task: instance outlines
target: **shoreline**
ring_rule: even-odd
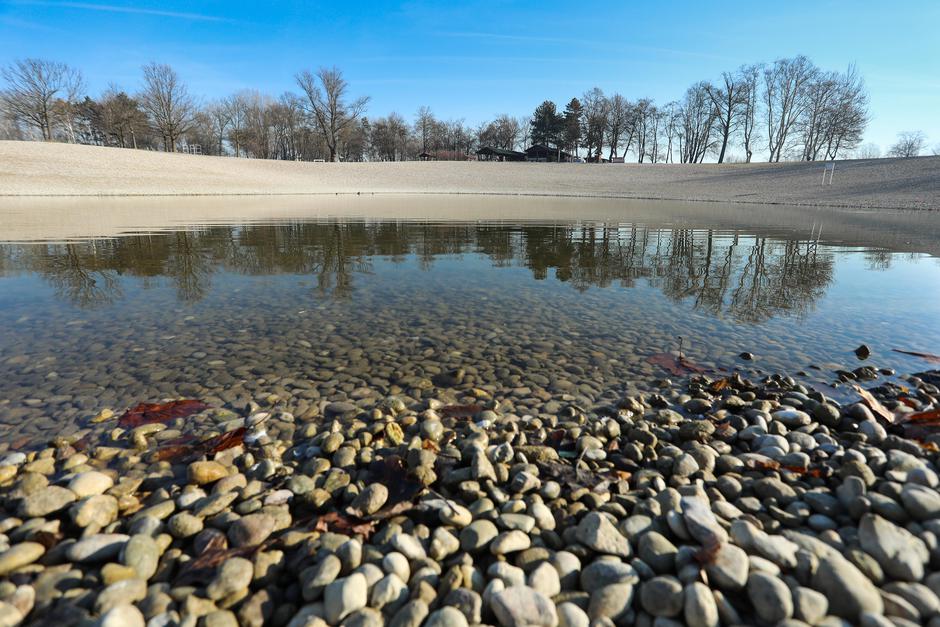
[[[397,162],[329,163],[286,162],[173,154],[78,145],[1,141],[0,150],[0,197],[109,196],[143,197],[242,196],[400,195],[475,195],[662,200],[880,209],[940,210],[940,156],[905,159],[851,160],[838,162],[834,185],[821,185],[818,177],[823,164],[810,162],[731,164],[566,164],[474,162]]]
[[[842,405],[785,377],[757,381],[694,375],[653,393],[618,397],[607,406],[585,411],[558,394],[546,405],[476,389],[455,372],[423,393],[417,388],[322,402],[295,416],[281,406],[211,407],[192,400],[98,412],[81,430],[43,447],[0,453],[0,491],[7,514],[0,557],[0,613],[20,620],[48,620],[64,611],[91,624],[138,626],[149,620],[172,623],[311,625],[424,625],[634,623],[663,618],[704,625],[789,621],[811,625],[879,624],[887,618],[926,623],[940,612],[940,570],[936,570],[936,535],[940,530],[936,436],[903,419],[938,405],[937,371],[903,378],[909,389],[886,382],[872,388],[873,365],[856,375],[877,396]]]

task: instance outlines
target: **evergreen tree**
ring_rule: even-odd
[[[580,146],[582,122],[583,122],[583,108],[580,102],[577,98],[573,98],[566,106],[564,114],[564,146],[576,156]]]
[[[531,123],[531,139],[533,144],[543,144],[550,147],[559,147],[564,138],[565,118],[557,112],[556,106],[553,102],[546,100],[536,108]]]

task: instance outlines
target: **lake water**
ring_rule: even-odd
[[[910,374],[931,365],[891,348],[940,353],[940,266],[936,216],[910,214],[604,201],[551,201],[517,215],[518,198],[458,199],[443,197],[417,199],[423,216],[413,215],[407,198],[389,201],[412,219],[392,219],[393,208],[365,203],[341,216],[322,209],[304,211],[302,199],[291,201],[291,210],[239,219],[239,203],[220,213],[186,218],[186,199],[176,199],[172,216],[157,225],[152,212],[140,211],[119,223],[102,217],[114,201],[82,200],[57,219],[33,224],[20,204],[0,217],[0,436],[38,438],[74,432],[105,407],[119,412],[137,403],[177,397],[198,398],[240,411],[252,402],[277,405],[300,415],[315,416],[327,401],[349,400],[363,404],[394,395],[457,397],[474,389],[534,404],[562,398],[586,405],[608,404],[624,393],[658,390],[668,374],[648,358],[681,347],[691,361],[717,374],[738,371],[755,378],[780,371],[823,386],[837,379],[834,371],[869,364]],[[873,357],[861,363],[852,352],[862,342],[872,347]]]

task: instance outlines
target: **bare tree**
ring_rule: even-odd
[[[713,148],[715,143],[714,132],[715,121],[717,117],[716,111],[708,94],[705,83],[701,82],[689,88],[679,109],[680,120],[679,139],[680,159],[682,163],[701,163],[708,151]]]
[[[347,101],[348,85],[339,69],[335,68],[320,68],[315,75],[306,70],[296,75],[296,81],[307,97],[308,112],[312,115],[328,147],[331,161],[337,161],[337,145],[339,137],[343,130],[354,123],[364,113],[369,97],[361,97],[352,101]]]
[[[581,99],[584,123],[583,144],[588,149],[587,156],[588,161],[600,161],[608,122],[610,108],[608,100],[600,89],[596,87],[584,93]]]
[[[940,143],[937,143],[932,149],[932,154],[935,156],[940,156]]]
[[[630,134],[632,141],[631,117],[631,103],[619,93],[616,93],[607,99],[607,141],[609,148],[609,159],[618,155],[619,147],[625,134]],[[628,145],[625,151],[630,149]]]
[[[746,162],[750,163],[753,156],[753,134],[757,124],[757,113],[760,97],[759,86],[760,78],[763,68],[762,64],[743,65],[739,70],[739,83],[742,88],[742,107],[740,116],[742,140],[746,155]]]
[[[919,156],[926,146],[926,135],[920,131],[907,131],[898,134],[898,139],[896,143],[892,145],[888,152],[888,156],[905,158]]]
[[[422,151],[426,152],[429,150],[436,121],[429,107],[423,106],[418,109],[416,114],[415,125],[415,133],[419,136],[422,146]]]
[[[80,72],[64,63],[32,58],[16,61],[0,70],[0,74],[6,84],[5,88],[0,94],[0,105],[9,116],[18,122],[37,129],[44,141],[52,140],[56,125],[64,121],[71,129],[69,117],[84,87],[84,82]],[[69,135],[74,142],[74,131]]]
[[[876,144],[870,142],[862,145],[855,150],[854,157],[858,159],[876,159],[881,157],[881,152],[880,147]]]
[[[144,79],[144,87],[139,97],[142,108],[148,115],[155,130],[162,138],[164,150],[168,152],[175,152],[179,139],[192,128],[194,115],[196,107],[193,99],[173,68],[165,64],[151,63],[143,67]]]
[[[228,97],[223,102],[223,106],[229,119],[229,131],[228,138],[234,150],[235,157],[240,157],[242,148],[246,114],[248,103],[247,93],[243,92]]]
[[[715,108],[717,128],[721,143],[718,159],[718,163],[723,163],[730,137],[739,125],[739,115],[746,106],[747,102],[747,88],[746,79],[739,74],[723,72],[721,85],[706,84],[705,88]]]
[[[213,142],[215,154],[220,155],[224,155],[224,143],[231,121],[231,115],[229,110],[223,102],[214,102],[207,106],[201,113],[204,118],[203,122]]]
[[[788,141],[792,131],[805,112],[809,103],[807,96],[807,87],[817,75],[816,67],[804,56],[800,55],[791,59],[779,59],[771,66],[764,70],[764,100],[768,137],[769,162],[778,162],[789,147]]]

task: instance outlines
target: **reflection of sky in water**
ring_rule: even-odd
[[[260,366],[285,358],[297,337],[327,343],[333,328],[355,334],[350,340],[366,345],[444,331],[446,341],[480,343],[480,329],[507,334],[489,339],[495,351],[514,334],[572,343],[585,351],[617,344],[625,355],[643,356],[675,347],[676,336],[683,336],[688,353],[700,362],[728,368],[749,366],[791,372],[824,362],[856,367],[851,351],[862,341],[873,346],[877,364],[910,372],[930,365],[889,351],[892,347],[940,353],[940,263],[929,257],[768,238],[759,234],[652,229],[631,226],[605,230],[561,227],[385,224],[292,223],[243,228],[226,227],[71,244],[3,246],[0,274],[0,397],[17,401],[35,381],[24,375],[8,376],[7,358],[25,354],[31,362],[54,358],[55,370],[65,376],[98,359],[120,363],[145,353],[156,367],[173,368],[176,357],[163,343],[182,343],[192,352],[208,346],[206,359],[227,357],[213,352],[220,338],[270,339],[267,350],[256,357]],[[742,364],[735,355],[750,350],[760,357],[753,365]],[[623,375],[653,376],[633,363]],[[149,365],[138,359],[136,378]]]

